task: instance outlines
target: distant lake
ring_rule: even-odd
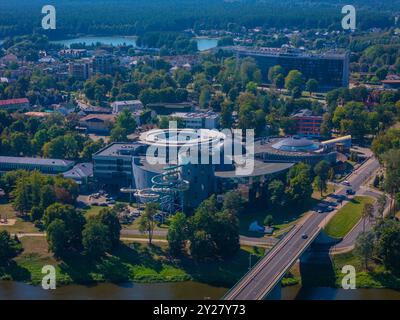
[[[201,51],[205,51],[214,48],[218,46],[218,39],[214,38],[197,38],[198,50]]]
[[[113,37],[102,37],[90,36],[81,37],[77,38],[64,40],[52,41],[52,43],[59,44],[69,47],[72,45],[70,44],[84,43],[89,46],[98,43],[115,46],[126,45],[131,45],[137,48],[136,37],[123,37],[119,36]],[[208,50],[217,46],[218,44],[218,39],[214,38],[197,38],[196,40],[198,44],[198,50],[203,51]]]

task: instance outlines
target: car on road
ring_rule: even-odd
[[[356,192],[352,189],[348,189],[347,191],[346,189],[346,194],[349,195],[354,195],[355,193]]]
[[[309,236],[305,233],[302,234],[302,239],[307,239],[308,237]]]
[[[344,180],[342,184],[346,186],[350,186],[351,185],[349,181],[345,180],[345,182]]]

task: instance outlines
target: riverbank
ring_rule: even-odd
[[[301,285],[306,288],[318,287],[337,288],[342,288],[342,279],[346,275],[342,273],[342,268],[347,265],[355,266],[356,274],[356,287],[367,289],[390,289],[400,291],[400,277],[396,276],[389,271],[385,269],[382,265],[375,261],[370,261],[368,272],[364,268],[363,260],[353,251],[347,253],[337,254],[330,257],[319,254],[316,258],[304,263],[297,263],[290,271],[282,281],[283,286]]]
[[[21,240],[24,250],[19,256],[15,258],[9,267],[0,267],[0,279],[16,281],[37,285],[41,283],[43,275],[41,271],[44,265],[52,265],[56,267],[57,281],[58,286],[74,284],[89,284],[105,282],[116,283],[121,283],[130,281],[136,283],[157,283],[190,281],[227,287],[231,286],[247,271],[249,263],[249,253],[253,254],[253,264],[257,261],[259,256],[263,254],[263,250],[244,246],[240,250],[233,258],[225,261],[196,262],[189,258],[175,259],[168,255],[167,244],[156,244],[151,246],[147,244],[125,241],[115,250],[104,258],[94,261],[82,255],[58,262],[48,250],[46,239],[42,237],[23,237]]]

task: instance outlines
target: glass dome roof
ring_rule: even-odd
[[[298,152],[311,152],[320,149],[320,144],[313,141],[305,138],[295,137],[290,137],[292,138],[287,138],[283,139],[276,143],[272,145],[273,148],[281,151]]]

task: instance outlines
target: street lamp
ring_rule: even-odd
[[[249,271],[250,271],[252,267],[252,259],[251,259],[254,254],[250,252],[249,255],[249,269],[248,267]]]

